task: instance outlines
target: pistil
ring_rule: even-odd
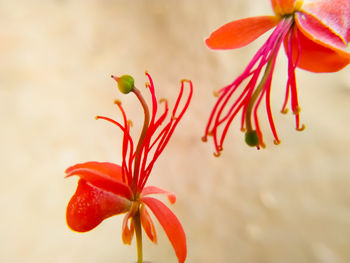
[[[138,143],[136,148],[134,165],[133,178],[132,188],[135,194],[137,191],[138,175],[140,166],[140,162],[142,151],[142,144],[145,138],[149,126],[150,118],[149,110],[146,102],[141,93],[138,89],[134,87],[134,89],[132,90],[140,102],[143,108],[145,117],[143,126]]]
[[[258,146],[259,146],[260,142],[259,137],[256,130],[253,129],[251,118],[252,118],[252,114],[255,103],[265,86],[266,82],[268,78],[271,73],[274,56],[276,56],[276,50],[274,50],[273,53],[266,66],[264,74],[260,82],[251,97],[247,106],[245,116],[245,124],[246,128],[245,137],[245,141],[248,145],[253,147]]]

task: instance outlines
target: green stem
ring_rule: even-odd
[[[134,168],[133,175],[133,179],[132,188],[135,193],[136,193],[136,191],[138,180],[137,176],[140,164],[141,152],[141,148],[142,142],[143,142],[148,130],[150,118],[149,110],[147,104],[140,91],[134,87],[133,90],[134,94],[136,95],[140,102],[143,108],[145,117],[144,120],[143,128],[140,135],[135,154]]]
[[[142,236],[141,225],[139,209],[133,218],[134,222],[136,239],[137,247],[137,263],[142,263],[143,261],[142,241]]]

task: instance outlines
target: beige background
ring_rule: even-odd
[[[336,74],[314,74],[297,70],[302,122],[306,124],[307,129],[301,133],[294,131],[294,116],[278,114],[283,101],[286,73],[286,59],[282,50],[280,54],[273,83],[273,110],[282,144],[274,147],[267,123],[262,121],[268,149],[260,151],[246,147],[236,124],[231,128],[222,156],[217,159],[212,156],[213,146],[200,141],[209,112],[215,101],[211,91],[229,83],[241,72],[264,39],[236,51],[212,52],[205,47],[203,40],[213,30],[227,21],[254,15],[271,14],[269,1],[247,0],[243,1],[225,0],[208,1],[182,0],[75,0],[54,0],[9,1],[1,0],[0,5],[0,168],[0,262],[60,263],[133,262],[136,258],[135,247],[121,245],[121,223],[123,216],[116,216],[106,221],[96,229],[86,234],[78,234],[70,231],[65,224],[65,206],[76,188],[76,179],[63,179],[65,168],[76,163],[91,160],[121,162],[121,134],[115,127],[93,118],[96,114],[120,117],[113,104],[115,98],[120,98],[134,124],[135,137],[142,120],[141,110],[134,97],[121,95],[109,75],[133,74],[137,87],[142,87],[146,79],[143,73],[147,69],[153,77],[159,97],[167,97],[172,106],[178,92],[181,78],[193,79],[195,93],[189,110],[153,171],[150,183],[178,193],[178,203],[172,208],[180,219],[187,234],[188,246],[188,262],[287,263],[341,263],[350,262],[350,100],[350,67]],[[145,259],[154,262],[177,262],[171,246],[158,223],[159,242],[156,246],[145,240]],[[261,117],[266,117],[262,106]]]

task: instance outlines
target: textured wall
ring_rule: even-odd
[[[307,129],[301,133],[295,131],[293,116],[278,114],[283,101],[286,72],[286,58],[281,50],[273,84],[273,110],[282,144],[274,147],[267,123],[263,125],[268,148],[260,151],[246,147],[236,125],[231,129],[221,158],[213,158],[213,146],[200,140],[210,110],[214,102],[212,91],[231,82],[245,66],[263,40],[236,51],[212,52],[205,47],[203,40],[214,29],[226,22],[243,17],[271,13],[269,1],[247,0],[243,1],[233,0],[202,1],[190,0],[78,0],[4,1],[0,2],[0,149],[1,177],[0,190],[0,262],[62,263],[133,262],[136,257],[135,247],[123,246],[121,240],[121,216],[111,218],[90,233],[78,234],[70,231],[65,225],[65,207],[76,186],[76,179],[63,179],[65,168],[75,163],[92,160],[121,162],[121,135],[117,129],[92,118],[97,114],[118,116],[112,100],[120,98],[134,123],[135,135],[142,119],[141,110],[134,97],[121,95],[108,75],[133,74],[140,88],[146,79],[143,73],[147,69],[153,77],[159,97],[166,97],[174,103],[181,78],[193,79],[195,91],[190,109],[154,169],[150,182],[177,193],[178,201],[173,209],[182,222],[188,237],[188,262],[287,263],[344,263],[350,261],[350,113],[350,67],[336,74],[317,75],[297,70],[302,122],[306,124]],[[159,243],[156,247],[147,240],[145,244],[145,259],[155,262],[177,262],[171,246],[158,224]]]

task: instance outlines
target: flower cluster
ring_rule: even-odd
[[[282,108],[282,113],[287,113],[287,104],[290,97],[292,111],[295,116],[297,130],[302,130],[306,127],[300,124],[300,110],[298,99],[295,71],[297,67],[306,70],[317,73],[338,71],[350,63],[350,54],[345,49],[350,40],[350,2],[346,0],[333,0],[316,2],[303,5],[303,1],[297,0],[271,0],[272,5],[275,15],[254,17],[233,21],[221,27],[210,35],[205,44],[212,49],[233,49],[242,47],[248,44],[270,29],[276,27],[265,43],[258,51],[241,75],[233,83],[217,91],[218,99],[210,115],[202,141],[207,141],[209,135],[213,138],[216,156],[220,155],[229,127],[239,112],[241,112],[241,130],[245,132],[245,141],[250,146],[265,147],[263,137],[258,118],[258,108],[264,97],[268,119],[273,136],[275,144],[279,144],[280,140],[277,133],[272,114],[270,103],[271,83],[276,60],[279,49],[283,44],[288,60],[288,77],[284,102]]]
[[[66,218],[68,226],[74,231],[85,232],[94,228],[105,219],[118,214],[125,213],[122,228],[122,239],[125,244],[131,244],[135,232],[138,249],[138,262],[142,262],[142,242],[141,225],[151,241],[157,243],[155,226],[147,209],[151,210],[165,231],[174,249],[179,262],[185,262],[187,251],[185,233],[178,219],[164,203],[150,196],[154,194],[166,194],[171,204],[175,203],[176,199],[175,195],[155,186],[145,186],[157,159],[163,151],[175,129],[188,107],[192,96],[192,81],[182,79],[180,92],[170,117],[166,125],[162,126],[169,112],[168,102],[164,99],[157,101],[153,81],[150,75],[146,72],[149,82],[145,84],[151,94],[152,100],[152,110],[151,115],[146,102],[139,91],[134,85],[134,81],[131,76],[125,75],[119,78],[112,76],[117,82],[121,92],[126,93],[132,92],[136,95],[142,105],[145,117],[142,131],[136,147],[133,139],[130,133],[131,123],[128,119],[120,101],[115,102],[123,117],[123,121],[119,122],[107,117],[97,116],[96,119],[103,119],[119,127],[123,134],[122,157],[121,165],[105,162],[86,162],[69,167],[66,171],[67,177],[75,175],[80,177],[76,191],[69,202],[67,207]],[[184,96],[185,83],[189,83],[189,91],[183,107],[179,109],[180,103]],[[164,105],[164,109],[160,116],[156,116],[160,102]]]
[[[269,30],[275,28],[271,34],[249,63],[241,75],[230,84],[216,92],[218,98],[209,118],[202,140],[213,139],[215,150],[214,155],[219,157],[230,126],[240,113],[240,128],[245,134],[245,140],[248,145],[259,149],[265,147],[262,130],[260,126],[258,114],[259,105],[265,100],[268,122],[276,144],[280,143],[271,108],[270,96],[273,74],[279,50],[283,45],[288,61],[288,75],[284,100],[281,111],[286,114],[289,100],[292,112],[295,116],[296,130],[302,131],[305,127],[301,122],[295,70],[298,68],[317,73],[339,71],[350,63],[350,53],[345,50],[350,41],[350,0],[331,0],[315,2],[303,5],[302,0],[270,0],[275,16],[260,16],[237,20],[224,25],[210,35],[206,42],[207,46],[212,49],[235,49],[247,45]],[[133,93],[141,104],[144,115],[144,121],[140,136],[136,144],[131,133],[132,122],[128,119],[120,100],[115,101],[116,107],[120,110],[122,122],[106,117],[97,115],[96,119],[103,119],[117,126],[123,134],[122,145],[122,160],[120,164],[93,161],[77,164],[66,169],[66,177],[77,175],[79,179],[76,191],[68,203],[66,214],[67,225],[74,231],[85,232],[92,230],[104,220],[114,215],[125,214],[122,226],[122,239],[125,244],[131,244],[134,236],[136,237],[138,263],[143,263],[142,242],[142,228],[152,242],[157,243],[157,233],[149,210],[160,223],[173,247],[179,263],[185,262],[187,255],[186,235],[180,222],[166,204],[151,196],[157,194],[165,194],[172,205],[177,200],[174,194],[155,186],[146,186],[148,180],[156,161],[167,145],[175,129],[185,113],[192,98],[193,86],[191,80],[182,80],[179,94],[172,110],[165,99],[157,100],[153,80],[146,71],[147,81],[146,86],[151,96],[151,111],[139,90],[134,86],[134,79],[130,76],[112,77],[117,83],[120,91],[125,94]]]

